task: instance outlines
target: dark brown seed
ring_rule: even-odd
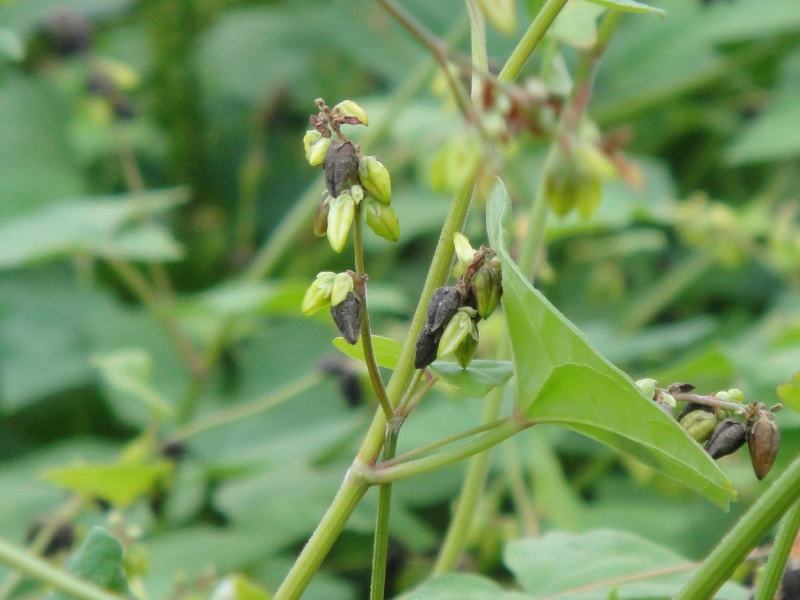
[[[689,393],[695,390],[695,385],[688,383],[674,383],[670,384],[667,390],[669,394]]]
[[[347,188],[349,180],[356,175],[358,166],[358,161],[356,149],[350,141],[333,140],[326,154],[324,162],[324,171],[327,189],[330,196],[335,198]]]
[[[439,343],[442,331],[432,332],[426,325],[420,333],[416,343],[415,368],[422,369],[431,364],[436,358]]]
[[[790,559],[785,569],[781,584],[782,594],[782,598],[785,600],[790,600],[800,598],[800,561],[796,560]]]
[[[713,413],[714,409],[706,405],[692,402],[687,402],[679,414],[677,420],[679,421],[685,416],[691,412],[698,410],[702,410]]]
[[[769,472],[777,455],[780,439],[780,432],[771,413],[761,409],[755,419],[751,424],[748,433],[748,446],[753,470],[759,480],[763,479]]]
[[[360,299],[352,292],[349,292],[344,301],[331,308],[331,314],[340,332],[346,341],[351,344],[355,344],[359,338],[360,327],[361,305]]]
[[[427,307],[426,320],[426,328],[431,332],[437,332],[444,329],[444,328],[460,307],[463,299],[461,294],[456,287],[440,287],[434,293]]]
[[[187,449],[186,445],[181,442],[175,441],[167,441],[161,448],[161,454],[166,458],[176,463],[181,461],[184,457],[186,455]]]
[[[338,355],[329,355],[322,360],[319,365],[320,370],[324,373],[335,377],[341,394],[348,406],[352,408],[360,405],[363,401],[363,392],[360,380],[357,372],[353,367],[351,362]]]
[[[715,460],[724,456],[731,454],[740,448],[745,442],[747,438],[747,434],[745,426],[741,423],[729,417],[718,424],[705,446],[708,453]]]

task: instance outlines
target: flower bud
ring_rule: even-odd
[[[711,435],[716,427],[717,420],[714,414],[701,410],[694,410],[683,417],[680,421],[680,425],[697,441],[701,443],[707,440]]]
[[[699,410],[705,411],[711,413],[715,412],[713,408],[706,405],[692,402],[687,402],[678,415],[677,420],[680,421],[687,415],[691,412]]]
[[[319,237],[325,236],[327,232],[328,222],[328,218],[330,207],[330,197],[325,193],[323,198],[317,208],[313,223],[313,231],[316,236]]]
[[[336,275],[333,281],[330,300],[331,306],[336,306],[345,300],[348,294],[354,290],[354,283],[350,274],[346,272],[343,272]]]
[[[473,325],[474,327],[473,318],[478,315],[474,309],[467,307],[461,307],[450,320],[443,332],[437,351],[437,357],[441,358],[455,353],[459,348],[468,338],[472,337]]]
[[[664,391],[660,391],[656,397],[656,402],[661,409],[668,415],[672,415],[677,403],[674,397],[668,392]]]
[[[736,388],[732,388],[727,391],[729,401],[741,404],[744,403],[745,397],[744,393],[740,389]]]
[[[462,232],[456,232],[453,239],[457,260],[457,264],[454,273],[457,276],[461,275],[467,267],[471,265],[475,256],[475,251],[468,239]]]
[[[750,423],[747,439],[752,466],[757,478],[761,481],[769,472],[777,455],[780,439],[780,432],[771,413],[761,408],[757,413],[754,420]]]
[[[436,290],[432,296],[427,308],[426,319],[426,326],[430,332],[437,332],[442,330],[456,313],[461,305],[463,300],[462,295],[456,287],[441,287]]]
[[[307,158],[310,149],[313,144],[322,138],[322,134],[318,131],[314,129],[310,130],[307,130],[303,138],[304,148]]]
[[[331,315],[338,329],[346,341],[351,344],[355,344],[359,338],[361,318],[361,302],[354,292],[349,292],[343,301],[336,305],[331,307]]]
[[[311,166],[318,166],[323,164],[331,143],[331,139],[323,137],[313,143],[306,154],[306,158]]]
[[[728,417],[718,424],[707,442],[705,447],[709,455],[715,460],[733,453],[743,445],[747,438],[746,428],[738,421]]]
[[[391,201],[391,181],[389,172],[383,164],[373,156],[366,156],[361,159],[358,164],[358,174],[362,185],[371,196],[384,205],[389,205]]]
[[[422,369],[431,364],[436,358],[439,343],[441,336],[441,331],[437,332],[431,332],[426,325],[422,330],[417,338],[415,354],[415,368]]]
[[[336,276],[334,272],[320,272],[306,291],[301,306],[301,310],[304,315],[310,315],[327,305],[330,301],[332,292],[333,283]]]
[[[367,201],[365,213],[365,220],[368,226],[379,236],[390,241],[394,242],[398,240],[400,235],[399,222],[395,212],[390,206],[383,205],[371,199]]]
[[[636,384],[646,397],[652,400],[655,396],[657,381],[653,379],[648,379],[647,378],[636,381]]]
[[[348,117],[353,117],[361,124],[367,126],[369,122],[366,111],[355,102],[351,100],[344,100],[333,107],[332,112],[334,114],[338,113]]]
[[[465,369],[469,366],[477,350],[479,339],[479,332],[476,322],[472,319],[470,334],[464,338],[464,339],[454,352],[454,356],[461,367]]]
[[[500,300],[502,293],[502,286],[501,263],[495,256],[494,258],[484,263],[472,278],[470,285],[470,296],[473,301],[476,309],[481,318],[486,319],[491,315]]]
[[[328,240],[333,250],[338,253],[342,252],[347,241],[350,229],[354,219],[355,213],[355,203],[350,193],[346,192],[330,201],[330,207],[328,215],[327,232]]]
[[[360,204],[364,197],[364,190],[360,185],[356,184],[350,187],[350,192],[354,200],[356,205]]]
[[[356,174],[358,167],[357,151],[351,141],[343,140],[332,140],[324,158],[324,171],[327,190],[331,197],[337,197],[349,186],[349,182]]]

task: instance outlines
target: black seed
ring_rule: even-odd
[[[734,419],[728,418],[718,424],[705,446],[708,453],[715,460],[733,453],[743,445],[747,438],[747,434],[745,426]]]
[[[687,414],[693,411],[698,410],[702,410],[713,413],[714,409],[706,405],[692,402],[687,402],[679,414],[677,420],[679,421]]]
[[[415,364],[415,368],[420,369],[424,368],[431,364],[436,358],[438,347],[442,332],[432,332],[426,325],[420,333],[416,343]]]
[[[689,393],[696,389],[694,385],[689,383],[673,383],[667,388],[668,393],[672,394],[685,393]]]
[[[331,313],[332,317],[344,339],[350,344],[354,344],[359,340],[361,303],[359,299],[353,292],[349,292],[344,301],[334,307],[331,307]]]
[[[345,190],[348,186],[348,181],[357,173],[358,161],[356,150],[352,143],[348,141],[333,140],[326,154],[324,162],[324,171],[327,189],[329,194],[335,198]]]
[[[351,372],[343,373],[338,379],[340,391],[348,406],[352,408],[359,406],[363,403],[363,392],[360,381],[357,375]]]
[[[181,442],[175,441],[167,441],[161,448],[161,454],[166,458],[176,463],[183,459],[187,451],[186,445]]]
[[[426,323],[425,327],[431,332],[436,332],[442,330],[459,309],[463,300],[462,295],[456,287],[441,287],[434,292],[428,305],[426,316]]]

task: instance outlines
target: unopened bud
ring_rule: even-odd
[[[465,369],[469,366],[477,350],[479,341],[479,332],[475,320],[472,320],[470,334],[466,336],[459,346],[456,349],[453,354],[460,366]]]
[[[327,234],[328,240],[333,250],[338,253],[342,252],[347,241],[350,229],[354,219],[355,213],[355,203],[350,193],[346,192],[331,200],[328,217],[327,230]]]
[[[656,395],[656,402],[661,409],[667,414],[672,415],[677,403],[674,397],[670,393],[662,391]]]
[[[717,420],[714,414],[701,410],[694,410],[683,417],[680,421],[680,425],[697,441],[701,443],[706,441],[712,434],[717,424]]]
[[[307,158],[310,149],[313,144],[317,141],[322,139],[322,135],[319,131],[315,130],[307,130],[303,138],[304,148]]]
[[[382,204],[389,205],[391,201],[391,182],[390,175],[387,169],[378,159],[373,156],[366,156],[359,161],[358,168],[359,179],[362,185],[370,195]]]
[[[330,197],[325,193],[323,198],[317,208],[313,223],[313,231],[316,236],[319,237],[325,236],[327,232],[328,222],[328,217],[330,209]]]
[[[398,240],[400,235],[399,221],[395,212],[391,207],[375,201],[370,198],[367,202],[365,213],[365,220],[368,226],[379,236],[390,241],[394,242]]]
[[[462,304],[463,298],[457,287],[441,287],[436,290],[432,296],[427,308],[426,319],[426,326],[430,332],[434,332],[441,331],[456,313]]]
[[[715,460],[733,453],[741,447],[745,442],[747,438],[747,434],[746,429],[743,424],[736,420],[728,417],[718,424],[707,442],[705,447],[709,455]]]
[[[356,184],[350,187],[350,192],[357,206],[363,200],[364,196],[364,190],[360,185]]]
[[[749,427],[747,441],[753,470],[759,480],[763,479],[770,471],[777,455],[780,439],[780,432],[772,414],[764,409],[760,409]]]
[[[332,306],[336,306],[345,300],[348,294],[354,290],[354,283],[350,274],[346,272],[336,274],[333,282],[330,301]]]
[[[318,166],[324,163],[327,153],[331,144],[331,138],[322,137],[312,144],[306,154],[306,158],[311,166]]]
[[[474,309],[468,307],[464,307],[459,309],[449,322],[445,328],[440,341],[437,353],[438,358],[450,355],[454,355],[459,348],[468,338],[472,337],[473,325],[473,320],[477,315]]]
[[[502,295],[502,286],[501,263],[495,256],[494,258],[484,263],[472,278],[470,285],[470,294],[476,309],[481,318],[486,319],[491,315],[498,303]]]
[[[734,402],[740,404],[744,403],[745,399],[745,396],[741,389],[736,388],[732,388],[727,391],[729,401]]]
[[[475,251],[468,239],[462,232],[456,232],[454,235],[454,246],[457,259],[456,272],[456,276],[460,275],[466,268],[472,264],[475,256]]]
[[[641,379],[636,382],[637,387],[642,391],[644,395],[650,399],[654,399],[657,384],[656,380],[652,379],[644,378],[646,379]]]
[[[336,274],[332,272],[327,271],[325,272],[320,272],[306,291],[301,306],[301,310],[304,315],[310,315],[329,304],[331,297],[333,284]]]
[[[415,358],[415,368],[422,369],[431,364],[436,358],[439,341],[441,337],[441,331],[437,332],[430,331],[427,326],[422,329],[416,341]]]
[[[332,112],[335,116],[336,112],[347,117],[353,117],[361,124],[367,126],[369,122],[366,111],[355,102],[351,100],[344,100],[333,107]]]
[[[326,185],[329,194],[334,198],[338,196],[349,187],[349,182],[356,174],[358,167],[357,152],[352,142],[344,140],[332,140],[324,159],[324,170]]]
[[[677,418],[678,421],[680,421],[687,415],[692,412],[699,410],[711,413],[715,412],[713,408],[706,405],[693,402],[687,402],[682,409]]]
[[[331,306],[331,315],[338,329],[346,341],[351,344],[355,344],[359,338],[361,315],[361,302],[354,292],[349,292],[343,301],[335,306]]]

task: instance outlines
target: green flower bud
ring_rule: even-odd
[[[351,117],[357,119],[358,123],[367,126],[369,122],[366,111],[355,102],[351,100],[344,100],[333,107],[332,112],[334,115],[338,113],[347,117]]]
[[[740,389],[736,388],[732,388],[727,391],[729,401],[741,404],[745,402],[745,395]]]
[[[635,382],[638,388],[642,391],[644,395],[650,399],[654,399],[657,384],[656,380],[652,379],[644,378],[646,379],[641,379]]]
[[[310,315],[328,305],[330,301],[332,292],[333,284],[336,274],[332,272],[327,271],[325,272],[320,272],[306,291],[301,306],[301,310],[304,315]]]
[[[777,455],[780,439],[780,432],[772,414],[766,410],[760,408],[750,424],[747,439],[749,452],[753,469],[758,479],[762,480],[770,471]]]
[[[364,190],[360,185],[357,184],[350,187],[350,192],[352,196],[357,206],[364,199]]]
[[[327,237],[332,248],[336,253],[341,253],[347,241],[350,229],[354,219],[355,213],[355,202],[349,192],[345,192],[330,201],[330,209],[328,215]]]
[[[326,193],[317,208],[313,223],[313,231],[316,236],[319,237],[325,236],[327,232],[328,222],[328,216],[330,208],[330,197]]]
[[[318,166],[324,163],[327,153],[331,144],[331,138],[322,137],[312,144],[306,153],[306,158],[311,166]]]
[[[659,396],[659,402],[666,407],[670,408],[670,411],[676,407],[677,403],[674,397],[670,393],[666,392],[662,392]]]
[[[479,333],[477,325],[473,319],[470,333],[464,339],[454,352],[454,356],[461,367],[465,369],[469,366],[477,350],[479,339]]]
[[[438,348],[437,357],[440,358],[456,353],[463,342],[472,343],[466,339],[472,337],[474,324],[473,319],[476,315],[476,311],[468,307],[461,307],[450,320],[443,332]]]
[[[680,425],[697,441],[701,443],[706,441],[712,434],[716,427],[717,421],[716,416],[712,413],[702,410],[694,410],[683,417],[680,421]]]
[[[312,130],[307,130],[304,136],[303,140],[304,146],[304,150],[307,157],[309,152],[310,148],[314,143],[322,138],[322,136],[320,132],[314,129]]]
[[[456,232],[453,239],[455,251],[457,259],[457,264],[454,270],[454,275],[459,276],[473,262],[475,255],[475,251],[468,239],[462,232]]]
[[[371,196],[384,205],[389,205],[391,201],[391,181],[389,173],[385,166],[373,156],[366,156],[359,161],[358,168],[358,174],[362,185]]]
[[[379,236],[390,241],[394,242],[398,240],[400,235],[399,222],[396,214],[390,206],[383,205],[369,198],[365,207],[365,220],[368,226]]]
[[[349,273],[345,272],[337,274],[333,282],[330,300],[331,306],[336,306],[345,300],[348,294],[354,290],[354,285],[353,280]]]
[[[473,301],[476,309],[481,318],[486,319],[491,315],[500,300],[502,293],[502,279],[500,261],[496,257],[485,262],[473,276],[470,285],[470,297]]]

